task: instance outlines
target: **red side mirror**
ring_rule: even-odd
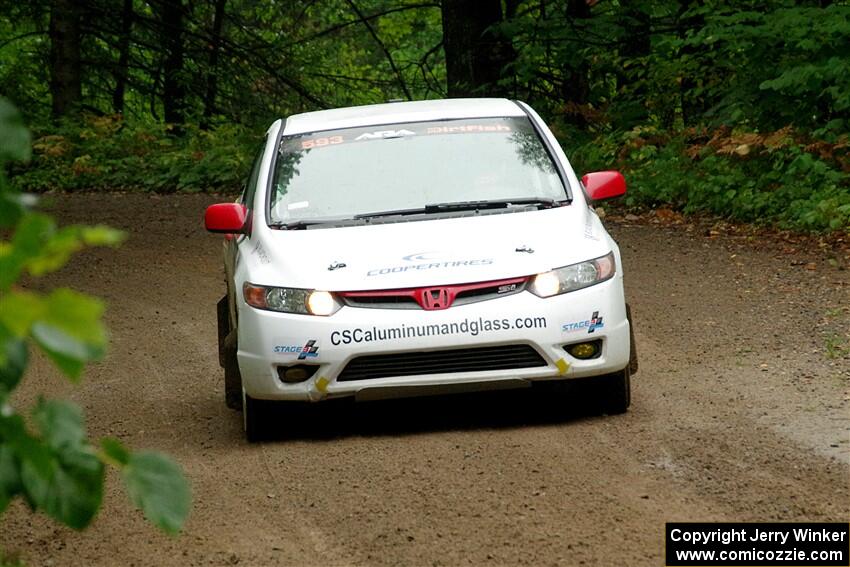
[[[233,203],[223,203],[211,205],[207,208],[205,214],[205,226],[207,231],[218,233],[226,233],[230,234],[243,232],[246,223],[247,213],[246,209],[243,204]]]
[[[602,171],[585,174],[582,178],[582,182],[585,186],[587,195],[591,201],[595,202],[619,197],[625,194],[626,190],[626,183],[622,174],[617,171]]]

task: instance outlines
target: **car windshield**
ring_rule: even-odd
[[[527,118],[490,118],[408,123],[324,131],[283,137],[281,144],[270,199],[270,224],[285,224],[314,219],[338,219],[389,211],[422,209],[422,214],[440,212],[433,205],[474,201],[565,201],[567,194],[550,155]]]

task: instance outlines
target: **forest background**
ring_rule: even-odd
[[[472,96],[504,96],[529,102],[550,123],[578,172],[620,168],[630,181],[626,207],[661,207],[686,213],[703,212],[733,220],[822,233],[850,230],[850,2],[823,0],[441,0],[316,0],[264,2],[241,0],[65,0],[23,2],[0,0],[0,94],[17,105],[34,134],[33,155],[29,163],[11,165],[10,178],[16,189],[29,192],[55,190],[238,191],[265,129],[274,119],[309,110],[401,100]]]

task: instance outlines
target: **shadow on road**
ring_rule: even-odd
[[[354,402],[351,398],[331,400],[316,404],[274,404],[268,416],[268,441],[307,440],[319,440],[350,436],[391,436],[439,431],[521,427],[529,425],[564,423],[598,415],[599,411],[590,401],[581,387],[558,384],[561,388],[532,388],[516,390],[435,396],[362,402]]]

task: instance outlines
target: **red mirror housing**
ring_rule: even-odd
[[[589,173],[582,177],[582,182],[586,189],[586,193],[590,200],[596,202],[619,197],[625,194],[626,190],[626,183],[622,174],[617,171],[602,171]]]
[[[205,228],[210,232],[231,234],[244,232],[247,216],[247,211],[244,205],[236,203],[221,203],[209,206],[206,210],[205,215]]]

